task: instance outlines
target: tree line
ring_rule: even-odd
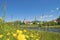
[[[49,26],[60,25],[60,16],[55,20],[57,21],[47,21],[49,22],[42,21],[42,23],[41,25],[41,21],[32,21],[32,24],[42,26],[47,26],[45,25]],[[16,20],[18,21],[10,22],[5,22],[6,24],[13,25],[11,24],[18,25],[25,25],[24,20],[23,22]],[[3,21],[2,17],[1,19],[0,17],[0,26]],[[36,23],[38,22],[39,24]]]

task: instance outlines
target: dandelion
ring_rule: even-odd
[[[18,30],[17,29],[17,33],[22,33],[22,31]]]
[[[21,32],[19,31],[21,30],[17,30],[17,33]]]
[[[1,34],[0,37],[1,38],[4,36]]]
[[[26,40],[25,37],[25,35],[21,34],[19,34],[17,38],[19,40]]]

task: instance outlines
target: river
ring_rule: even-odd
[[[34,27],[19,27],[22,29],[34,30],[38,30],[36,31],[40,30],[52,32],[59,32],[60,34],[60,28],[46,28]]]

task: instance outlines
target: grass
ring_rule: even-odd
[[[25,24],[27,25],[20,25],[20,27],[38,27],[38,25],[30,24],[32,25],[29,24]]]
[[[40,28],[47,28],[45,27],[50,28],[60,28],[60,25],[56,25],[52,26],[43,26]]]
[[[58,33],[49,32],[37,30],[34,30],[22,29],[15,27],[14,27],[10,25],[11,26],[5,25],[4,26],[0,26],[0,40],[60,40],[60,34]]]
[[[32,25],[26,24],[28,25],[21,25],[18,27],[40,27],[38,25],[30,24]],[[52,26],[43,26],[40,28],[47,28],[45,27],[50,28],[60,28],[60,25],[56,25]]]

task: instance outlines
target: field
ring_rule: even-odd
[[[4,26],[0,26],[0,40],[60,40],[60,34],[58,33],[49,32],[37,30],[33,30],[21,29],[16,27],[5,25]]]

